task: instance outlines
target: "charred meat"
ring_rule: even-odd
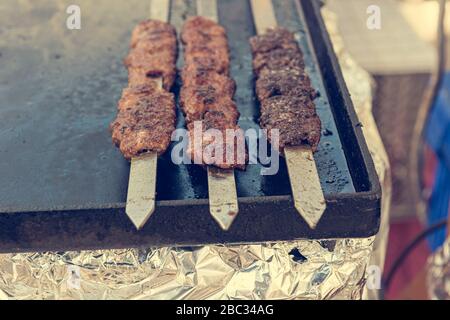
[[[213,21],[202,17],[193,17],[186,22],[181,33],[181,37],[184,48],[184,57],[185,65],[182,72],[182,80],[183,84],[180,94],[180,104],[185,115],[190,138],[189,151],[192,160],[199,164],[215,166],[224,169],[244,169],[247,156],[245,148],[245,141],[244,134],[237,124],[239,113],[233,99],[235,91],[235,83],[229,76],[229,67],[230,61],[228,43],[225,29]]]
[[[261,106],[260,126],[268,131],[268,138],[272,143],[275,138],[271,135],[278,130],[279,150],[282,153],[285,147],[306,144],[312,147],[313,151],[317,150],[321,133],[321,123],[316,111],[314,100],[317,92],[312,88],[310,79],[305,70],[303,55],[293,34],[286,29],[277,27],[269,30],[263,35],[252,37],[250,43],[253,55],[253,64],[254,72],[257,78],[256,85],[256,94]]]
[[[128,69],[128,87],[123,90],[121,99],[118,104],[118,116],[110,126],[113,142],[119,147],[125,158],[130,159],[148,152],[164,153],[170,144],[172,132],[175,128],[176,114],[175,99],[173,94],[168,92],[174,83],[176,73],[177,41],[175,29],[167,23],[150,20],[141,23],[133,30],[129,53],[124,62]]]

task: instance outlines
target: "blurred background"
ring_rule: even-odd
[[[416,298],[428,299],[432,297],[427,276],[427,259],[431,260],[446,239],[446,231],[441,222],[448,218],[450,191],[450,75],[449,51],[439,59],[438,53],[440,47],[438,34],[439,0],[327,0],[327,7],[336,14],[339,28],[345,47],[357,62],[372,75],[374,82],[374,99],[373,112],[390,159],[393,183],[393,196],[391,210],[390,231],[384,277],[390,277],[385,299]],[[360,14],[372,5],[379,6],[381,14],[381,29],[371,30],[365,27],[367,16]],[[445,62],[442,77],[433,96],[432,91],[439,61]],[[405,252],[405,248],[424,232],[428,232],[428,236],[414,244]],[[450,18],[447,13],[444,25],[445,34],[450,33]],[[396,269],[390,276],[388,271],[393,270],[394,264]],[[428,100],[429,109],[424,101]]]

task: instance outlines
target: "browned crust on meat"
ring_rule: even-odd
[[[185,64],[182,74],[183,86],[180,93],[180,104],[185,115],[190,136],[189,153],[193,161],[200,159],[201,164],[214,166],[224,169],[244,169],[247,158],[244,133],[237,124],[239,114],[236,104],[232,101],[235,90],[235,83],[229,76],[229,66],[230,62],[228,44],[225,29],[213,21],[202,17],[193,17],[186,22],[181,33],[181,38],[184,45],[184,52]],[[211,155],[208,151],[219,142],[214,139],[213,132],[221,132],[224,141],[220,141],[221,154]],[[194,143],[194,130],[195,126],[200,126],[201,143],[198,145]],[[244,150],[238,150],[239,146],[244,146]],[[227,159],[226,154],[232,155]],[[229,137],[232,132],[234,138]]]
[[[195,16],[197,17],[192,17],[186,20],[181,33],[181,39],[184,45],[191,43],[191,40],[199,40],[197,39],[192,39],[192,37],[201,37],[200,42],[206,42],[211,41],[211,38],[226,38],[226,29],[215,22],[209,19],[199,16]]]
[[[256,93],[259,101],[263,101],[268,98],[279,95],[286,96],[307,96],[314,100],[317,94],[315,90],[311,86],[311,82],[307,74],[303,71],[288,69],[281,69],[283,70],[270,71],[260,76],[256,82]]]
[[[201,121],[204,117],[204,113],[211,111],[222,112],[225,120],[230,123],[237,123],[239,115],[236,105],[231,98],[218,91],[212,86],[206,85],[208,86],[190,87],[182,88],[180,95],[180,102],[186,117],[186,122]]]
[[[113,141],[120,149],[126,159],[131,159],[148,152],[155,152],[161,155],[166,151],[170,143],[172,133],[175,129],[176,114],[175,103],[175,98],[173,94],[165,91],[171,88],[176,76],[175,66],[177,51],[177,43],[175,29],[167,23],[150,20],[141,23],[133,30],[129,53],[124,62],[129,71],[128,87],[123,90],[121,98],[118,103],[118,116],[110,126]],[[162,78],[163,90],[155,79]]]
[[[298,48],[294,49],[290,48],[291,49],[276,49],[272,51],[264,53],[256,53],[253,60],[253,68],[257,76],[273,71],[287,69],[301,71],[303,71],[305,66],[301,52]]]
[[[250,43],[253,55],[253,68],[257,77],[256,86],[256,93],[261,106],[260,126],[268,131],[268,138],[271,143],[275,143],[271,130],[278,130],[279,150],[281,153],[286,146],[297,146],[306,144],[312,147],[313,151],[317,150],[321,135],[321,123],[316,111],[314,101],[317,92],[312,88],[310,79],[305,71],[303,56],[293,34],[284,28],[273,28],[263,35],[257,36],[250,39]]]
[[[213,110],[206,112],[201,120],[190,122],[188,123],[189,137],[189,143],[188,154],[190,154],[192,160],[201,159],[201,164],[206,165],[210,165],[224,169],[235,169],[244,170],[248,157],[245,145],[245,135],[242,129],[236,124],[231,121],[226,120],[227,117],[226,112]],[[200,130],[202,139],[201,143],[197,146],[194,137],[196,125]],[[219,132],[223,141],[216,142],[214,132]],[[221,155],[214,152],[208,152],[209,147],[213,151],[222,148]]]
[[[250,43],[251,49],[254,55],[258,53],[266,53],[278,49],[299,48],[295,40],[294,34],[284,28],[277,27],[268,29],[267,32],[263,35],[250,38]]]
[[[158,91],[151,94],[136,98],[135,97],[134,104],[129,104],[127,108],[122,108],[119,113],[116,119],[110,126],[112,133],[113,142],[119,147],[125,158],[129,159],[147,152],[156,152],[160,154],[164,153],[170,144],[172,132],[175,128],[175,103],[174,94],[162,91]]]
[[[127,67],[130,71],[129,79],[131,83],[139,82],[141,84],[145,83],[146,78],[152,79],[159,78],[163,78],[163,86],[165,90],[169,91],[174,83],[176,75],[177,45],[177,40],[175,28],[169,24],[159,21],[149,20],[141,23],[133,30],[129,53],[124,62]]]
[[[281,96],[274,96],[263,101],[261,105],[261,113],[260,124],[262,128],[268,130],[269,135],[268,137],[270,142],[273,143],[270,129],[279,129],[279,150],[283,150],[287,146],[298,146],[306,143],[316,150],[320,140],[321,130],[320,131],[321,124],[315,110],[315,106],[311,100],[305,97]]]
[[[133,30],[131,38],[130,47],[133,48],[139,45],[148,44],[154,43],[154,45],[160,45],[161,43],[165,43],[165,41],[173,41],[174,38],[176,43],[176,31],[174,27],[167,23],[161,21],[155,20],[147,20],[138,24]]]

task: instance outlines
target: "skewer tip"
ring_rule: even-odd
[[[154,199],[143,199],[142,203],[139,204],[135,203],[127,203],[126,212],[128,216],[136,228],[137,230],[141,230],[155,210],[155,204]]]
[[[130,179],[126,207],[126,213],[138,230],[142,229],[142,228],[155,210],[156,173],[157,171],[157,153],[152,153],[141,156],[141,157],[132,159],[130,171]]]
[[[210,213],[215,220],[224,231],[228,231],[238,213],[238,208],[237,204],[233,203],[228,203],[230,204],[225,204],[214,206],[210,206]]]
[[[208,166],[208,179],[209,193],[210,213],[214,219],[224,231],[229,230],[234,220],[238,214],[238,203],[236,189],[235,179],[233,170],[222,170]]]
[[[316,229],[317,226],[326,208],[326,204],[325,201],[321,201],[318,203],[307,203],[300,201],[294,201],[294,205],[296,209],[311,229]]]
[[[299,214],[304,219],[311,229],[315,229],[321,218],[326,208],[326,203],[321,186],[316,166],[311,148],[304,146],[298,147],[288,147],[284,150],[292,192],[295,207]]]

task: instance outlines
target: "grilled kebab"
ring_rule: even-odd
[[[264,34],[250,38],[250,42],[253,56],[253,69],[257,78],[256,85],[256,94],[261,106],[260,126],[268,131],[268,138],[271,142],[271,129],[279,129],[279,150],[281,154],[285,147],[307,144],[315,151],[320,141],[321,129],[321,123],[316,111],[314,101],[317,92],[312,88],[310,80],[305,70],[303,55],[293,34],[284,28],[277,27],[269,30]]]
[[[244,134],[237,124],[239,116],[238,110],[233,98],[235,91],[235,83],[229,76],[229,66],[230,62],[227,36],[224,28],[215,22],[203,17],[194,17],[187,20],[182,29],[181,38],[184,48],[184,59],[185,63],[182,73],[182,81],[183,85],[180,94],[180,104],[185,115],[190,138],[189,143],[189,153],[192,159],[201,161],[197,164],[209,165],[224,169],[244,169],[247,157]],[[214,129],[222,134],[223,141],[218,142],[209,129]],[[195,124],[200,125],[200,137],[195,137]],[[207,152],[209,148],[214,150],[211,152]],[[222,154],[214,154],[218,151]]]
[[[113,142],[119,147],[125,158],[130,159],[148,152],[155,152],[160,155],[166,151],[171,141],[171,133],[175,130],[176,112],[175,99],[173,94],[169,92],[174,82],[176,76],[177,38],[175,29],[170,25],[164,22],[153,20],[148,20],[141,23],[133,30],[129,53],[124,62],[129,71],[128,88],[123,90],[121,99],[118,104],[118,114],[116,119],[110,126]]]

